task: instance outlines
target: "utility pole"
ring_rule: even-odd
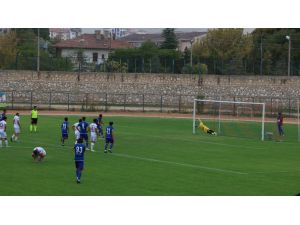
[[[260,75],[262,75],[263,71],[263,47],[262,42],[262,38],[261,36],[260,50],[261,59],[260,62]]]
[[[190,64],[192,68],[193,65],[193,40],[190,41],[191,45],[191,53]]]
[[[290,36],[286,36],[286,38],[289,42],[288,53],[288,76],[290,76],[290,68],[291,54],[291,40]]]
[[[38,27],[38,34],[37,49],[37,72],[39,76],[40,68],[40,30]]]

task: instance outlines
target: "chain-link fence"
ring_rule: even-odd
[[[39,109],[52,110],[83,111],[138,111],[142,112],[153,111],[158,112],[191,113],[193,110],[193,100],[198,96],[190,95],[171,95],[128,93],[92,93],[70,92],[50,92],[28,91],[8,91],[2,90],[0,91],[6,93],[6,99],[9,109],[31,109],[34,105],[38,105]],[[216,100],[230,101],[257,102],[266,103],[266,116],[272,117],[276,116],[281,111],[287,117],[298,117],[298,98],[286,98],[264,97],[234,96],[202,96],[201,98]],[[233,108],[232,110],[238,110]]]

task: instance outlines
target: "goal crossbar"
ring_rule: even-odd
[[[237,104],[257,105],[261,105],[262,107],[262,122],[261,120],[262,126],[261,139],[263,142],[264,138],[264,133],[265,113],[265,103],[251,102],[233,101],[214,100],[200,99],[194,99],[193,114],[193,134],[195,134],[195,129],[196,111],[196,103],[199,102],[207,102],[216,103],[220,103],[219,110],[219,121],[220,119],[220,111],[221,105],[222,103]]]

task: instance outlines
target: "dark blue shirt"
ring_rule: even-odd
[[[113,138],[112,133],[113,135],[114,128],[112,126],[108,126],[107,128],[106,126],[106,138]]]
[[[78,125],[80,132],[80,134],[87,134],[87,129],[89,125],[87,122],[83,121],[78,124]]]
[[[68,133],[68,123],[69,122],[65,121],[61,124],[61,129],[62,133]]]
[[[74,148],[75,154],[74,160],[77,161],[84,161],[84,155],[85,149],[85,145],[81,143],[77,143],[79,144],[75,144]]]
[[[3,119],[6,115],[7,114],[3,113],[0,115],[0,121],[4,120]]]
[[[103,125],[101,124],[102,122],[103,117],[98,117],[97,121],[97,125],[99,126]]]

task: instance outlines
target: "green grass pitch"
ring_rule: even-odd
[[[178,196],[195,195],[225,196],[240,195],[294,195],[300,192],[300,143],[288,141],[278,142],[220,136],[213,137],[201,134],[192,135],[191,119],[134,118],[126,117],[104,117],[105,122],[114,121],[116,140],[113,154],[103,154],[104,140],[99,138],[95,146],[96,152],[87,151],[85,155],[85,168],[83,172],[81,185],[75,183],[75,169],[73,155],[74,132],[71,132],[65,146],[60,146],[60,125],[64,116],[39,116],[38,133],[29,133],[29,118],[21,115],[22,132],[19,143],[9,143],[11,147],[0,149],[0,161],[1,165],[0,176],[0,195],[15,195],[20,196],[49,195],[53,196],[62,195],[74,196],[81,195],[119,196],[136,195],[174,195]],[[37,146],[41,146],[46,149],[47,155],[43,163],[33,162],[31,156],[32,149]],[[10,138],[12,131],[12,116],[8,116],[8,135]],[[296,132],[295,127],[286,125],[286,129],[292,134]],[[69,116],[70,125],[74,123],[78,116]],[[88,116],[87,121],[91,122],[92,118]],[[258,125],[251,129],[260,129]]]

